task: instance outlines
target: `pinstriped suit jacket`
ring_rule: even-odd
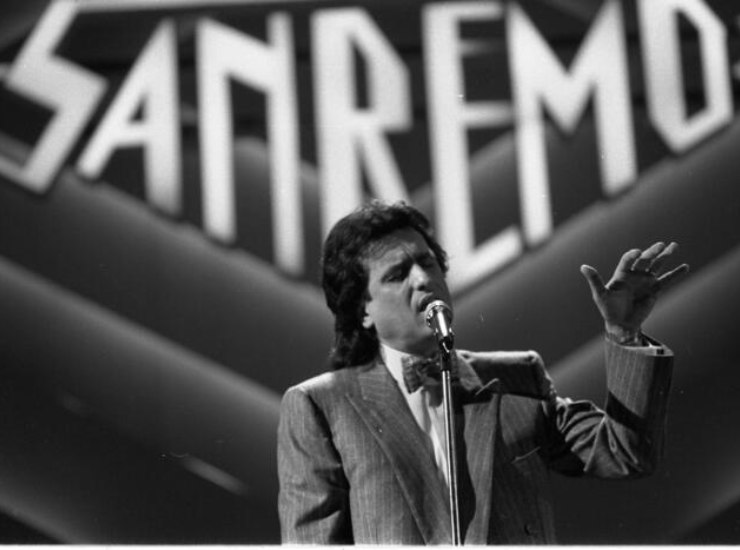
[[[463,541],[467,544],[555,543],[555,535],[547,482],[547,467],[569,474],[608,477],[637,477],[651,472],[661,452],[663,427],[672,367],[672,353],[656,354],[606,343],[608,397],[603,410],[588,402],[558,398],[536,352],[459,353],[482,379],[482,386],[470,390],[456,389],[458,441]],[[439,478],[426,435],[418,426],[393,378],[380,360],[370,364],[326,373],[287,390],[283,400],[278,436],[279,506],[283,543],[447,544],[451,541],[447,487]]]

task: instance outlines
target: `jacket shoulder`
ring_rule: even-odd
[[[308,379],[287,389],[285,393],[286,396],[297,393],[309,396],[313,399],[319,401],[328,397],[333,397],[341,393],[344,393],[354,386],[354,383],[357,377],[357,370],[360,367],[349,367],[343,369],[325,372]]]
[[[484,385],[494,380],[498,380],[504,393],[516,394],[539,399],[545,399],[550,397],[553,391],[552,381],[546,372],[543,359],[535,350],[522,351],[460,351],[459,355],[470,365],[479,377]]]
[[[533,350],[521,351],[477,351],[459,350],[459,354],[476,372],[484,382],[491,379],[505,377],[519,373],[534,372],[544,369],[544,362],[540,354]]]

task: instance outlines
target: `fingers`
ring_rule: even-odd
[[[641,253],[641,249],[632,249],[623,254],[617,266],[617,271],[629,271],[633,269],[633,265],[638,258],[640,257]]]
[[[678,247],[677,243],[672,242],[662,250],[654,259],[648,269],[657,275],[660,271],[662,267],[665,262]]]
[[[596,269],[588,265],[582,265],[580,270],[588,283],[593,296],[596,297],[602,295],[606,290],[605,286],[601,277]]]
[[[658,278],[658,282],[660,283],[660,288],[661,292],[666,290],[669,288],[685,274],[689,271],[689,265],[685,263],[666,273]]]
[[[667,245],[662,242],[656,242],[648,248],[643,251],[636,249],[631,250],[623,255],[618,267],[626,270],[633,273],[650,275],[656,278],[658,283],[658,290],[663,291],[669,288],[683,275],[689,271],[689,266],[685,263],[661,275],[661,271],[665,263],[678,248],[678,243],[672,242]]]
[[[667,256],[663,255],[666,250],[671,247],[675,248],[675,243],[673,243],[668,247],[662,242],[657,242],[645,250],[643,250],[630,267],[631,271],[642,272],[646,272],[653,271],[653,266],[656,261],[663,262]],[[668,251],[668,256],[672,251],[672,250]]]

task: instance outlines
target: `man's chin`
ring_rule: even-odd
[[[419,355],[428,355],[438,351],[438,347],[436,339],[434,335],[430,329],[429,333],[419,340],[416,347]]]

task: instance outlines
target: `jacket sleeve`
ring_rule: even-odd
[[[551,466],[564,473],[574,475],[588,475],[606,478],[639,477],[652,473],[661,457],[668,397],[671,380],[673,357],[670,351],[663,347],[645,348],[628,348],[606,341],[607,397],[603,410],[588,401],[574,401],[554,395],[545,407],[550,435],[549,455]]]
[[[330,429],[322,412],[306,390],[300,386],[287,390],[282,402],[278,434],[278,472],[280,488],[278,505],[283,543],[338,544],[349,544],[353,543],[349,503],[349,486],[343,471],[341,461],[332,441]]]

